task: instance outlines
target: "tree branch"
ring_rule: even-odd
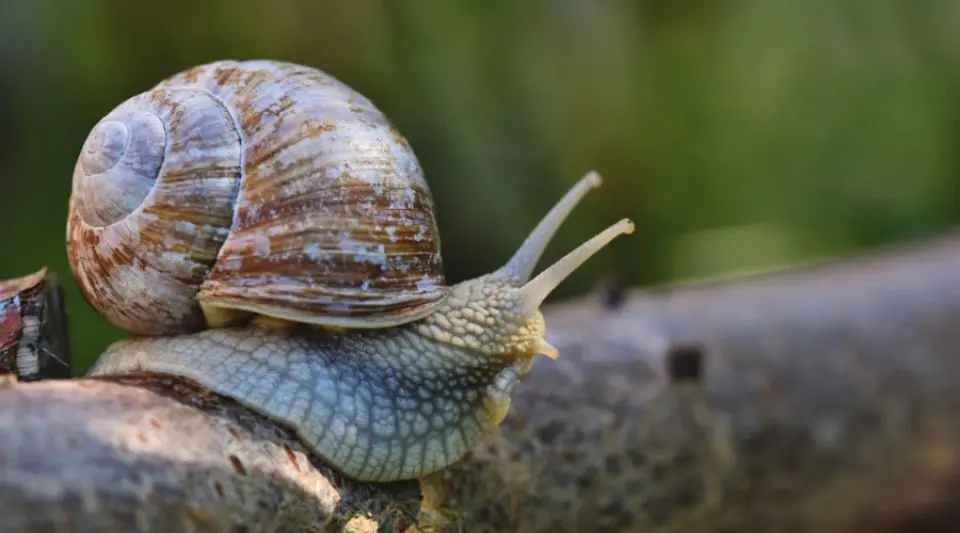
[[[909,521],[917,532],[917,517],[955,500],[960,486],[960,357],[960,234],[932,242],[830,265],[695,286],[630,292],[622,299],[586,299],[552,306],[546,311],[550,342],[561,349],[560,361],[540,360],[515,395],[511,411],[501,430],[465,460],[423,484],[423,504],[416,484],[364,485],[342,479],[306,454],[291,434],[235,404],[179,379],[157,376],[15,384],[0,390],[0,442],[0,498],[10,509],[0,515],[0,530],[51,531],[56,520],[71,522],[73,531],[185,530],[222,531],[376,531],[401,531],[419,520],[418,530],[518,531],[889,532]]]

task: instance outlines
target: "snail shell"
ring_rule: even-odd
[[[87,373],[93,376],[155,371],[189,378],[292,429],[310,450],[346,475],[363,481],[392,481],[424,476],[460,460],[505,419],[512,393],[539,354],[555,358],[560,354],[546,339],[546,324],[539,307],[559,284],[616,237],[634,231],[628,218],[613,224],[534,276],[534,268],[562,223],[588,191],[600,185],[600,175],[588,172],[549,210],[509,260],[494,272],[447,287],[444,281],[432,198],[416,158],[405,140],[369,101],[321,71],[286,63],[221,61],[188,70],[123,103],[95,126],[77,162],[68,221],[68,253],[73,272],[87,300],[114,324],[142,336],[113,343]],[[260,314],[251,325],[219,328],[238,313]],[[295,327],[296,323],[367,329],[347,332]]]
[[[292,63],[265,61],[219,61],[189,69],[122,103],[94,126],[76,163],[67,226],[68,261],[85,299],[109,321],[130,332],[143,335],[184,333],[202,330],[216,311],[250,312],[298,322],[342,327],[381,328],[414,320],[430,314],[446,293],[433,200],[418,160],[406,140],[368,99],[322,71]]]

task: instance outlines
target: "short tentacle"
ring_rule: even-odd
[[[546,269],[522,287],[525,312],[530,313],[536,311],[553,290],[585,262],[618,236],[633,233],[635,226],[633,222],[628,219],[622,219],[582,244]]]

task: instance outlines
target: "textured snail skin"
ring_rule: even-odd
[[[541,312],[525,313],[518,289],[490,275],[457,285],[437,312],[416,323],[382,330],[331,333],[303,326],[292,329],[265,327],[213,329],[190,335],[171,337],[148,337],[120,341],[106,350],[88,375],[122,374],[148,370],[183,375],[296,429],[300,438],[326,461],[346,475],[362,481],[382,482],[415,478],[435,472],[459,460],[502,422],[510,403],[510,393],[528,371],[546,330]]]

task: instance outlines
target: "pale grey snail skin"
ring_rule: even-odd
[[[468,301],[456,293],[450,297],[451,307],[418,323],[394,328],[328,336],[319,331],[292,333],[272,328],[212,329],[185,337],[144,338],[117,343],[105,352],[90,375],[111,374],[145,370],[176,374],[197,380],[209,388],[236,399],[270,417],[296,429],[303,442],[343,473],[362,481],[388,481],[418,477],[440,469],[458,460],[502,421],[510,402],[509,395],[528,368],[544,323],[535,317],[524,331],[515,332],[517,346],[510,346],[505,354],[480,352],[485,346],[473,339],[473,346],[457,346],[450,332],[452,322]]]
[[[270,290],[255,285],[261,270],[239,274],[245,284],[230,286],[228,277],[211,284],[195,274],[180,287],[194,288],[209,329],[195,331],[196,313],[186,303],[186,292],[178,292],[177,313],[191,318],[191,325],[178,334],[173,312],[165,312],[161,335],[120,341],[108,348],[88,372],[92,377],[153,371],[186,377],[294,429],[307,447],[346,476],[362,481],[386,482],[427,476],[461,459],[501,423],[510,405],[510,395],[539,353],[555,358],[559,353],[545,340],[546,324],[538,308],[556,286],[618,235],[632,233],[633,223],[625,219],[607,228],[533,278],[532,274],[549,241],[578,202],[602,180],[593,171],[585,176],[548,212],[510,260],[495,272],[448,287],[437,285],[439,257],[423,260],[416,277],[430,280],[419,295],[405,278],[411,270],[381,273],[379,279],[394,291],[374,296],[370,305],[364,290],[336,285],[336,272],[326,263],[316,271],[339,292],[301,282],[314,275],[309,264],[293,270],[286,264],[283,275],[270,278]],[[76,271],[84,273],[85,295],[105,316],[116,316],[136,330],[147,331],[156,326],[134,323],[148,316],[142,301],[135,311],[108,308],[125,304],[117,295],[143,293],[153,306],[164,302],[150,293],[149,284],[137,285],[136,268],[147,260],[136,256],[116,280],[94,278],[82,262],[107,244],[115,247],[115,237],[104,238],[117,223],[94,225],[74,210],[68,235],[83,234],[71,242],[71,260]],[[432,212],[395,214],[401,200],[365,201],[353,235],[376,235],[388,215],[417,222],[424,232],[399,227],[389,233],[389,245],[401,260],[414,249],[421,256],[440,245],[416,240],[417,234],[435,238]],[[405,178],[388,159],[370,167],[386,169],[382,178],[374,171],[359,182],[350,175],[349,186],[362,192],[394,191]],[[341,188],[336,175],[313,176],[308,164],[296,174],[303,184],[291,190],[314,192]],[[351,206],[340,203],[325,212],[324,197],[346,198],[337,192],[317,194],[308,215],[326,223],[338,220],[329,213],[351,213]],[[294,224],[296,234],[269,234],[287,244],[280,252],[297,254],[288,241],[310,235],[311,228],[294,219],[288,222],[272,220],[271,230]],[[239,173],[246,210],[254,197],[274,199],[279,195]],[[428,190],[410,153],[404,159],[419,198],[416,205],[432,207]],[[242,227],[243,239],[226,236],[227,258],[242,254],[249,249],[229,244],[258,242],[257,226]],[[94,270],[108,274],[121,258],[138,252],[136,242],[109,262],[99,261]],[[235,310],[254,313],[254,318],[244,325],[219,320]],[[88,193],[99,178],[83,175],[78,204],[96,197]],[[364,249],[352,238],[345,255],[376,253],[376,242]],[[362,307],[359,315],[342,302],[331,304],[331,294],[341,294]],[[284,298],[299,297],[298,286],[306,293],[289,309],[283,309]],[[369,283],[355,272],[343,272],[363,287]],[[165,241],[163,233],[149,235],[152,245]],[[224,257],[204,248],[201,257]],[[95,139],[87,160],[102,143]],[[282,174],[276,180],[288,185],[291,178]],[[113,197],[130,198],[122,191],[113,190]],[[235,215],[233,233],[244,219]],[[253,90],[240,87],[236,94],[252,94]],[[203,215],[191,209],[194,224]],[[318,75],[287,66],[283,70]],[[140,222],[122,222],[128,230]],[[260,296],[274,298],[261,306]],[[113,208],[110,217],[123,221]],[[324,308],[335,314],[326,320]],[[375,207],[391,210],[380,215]],[[131,217],[141,212],[133,205]]]

